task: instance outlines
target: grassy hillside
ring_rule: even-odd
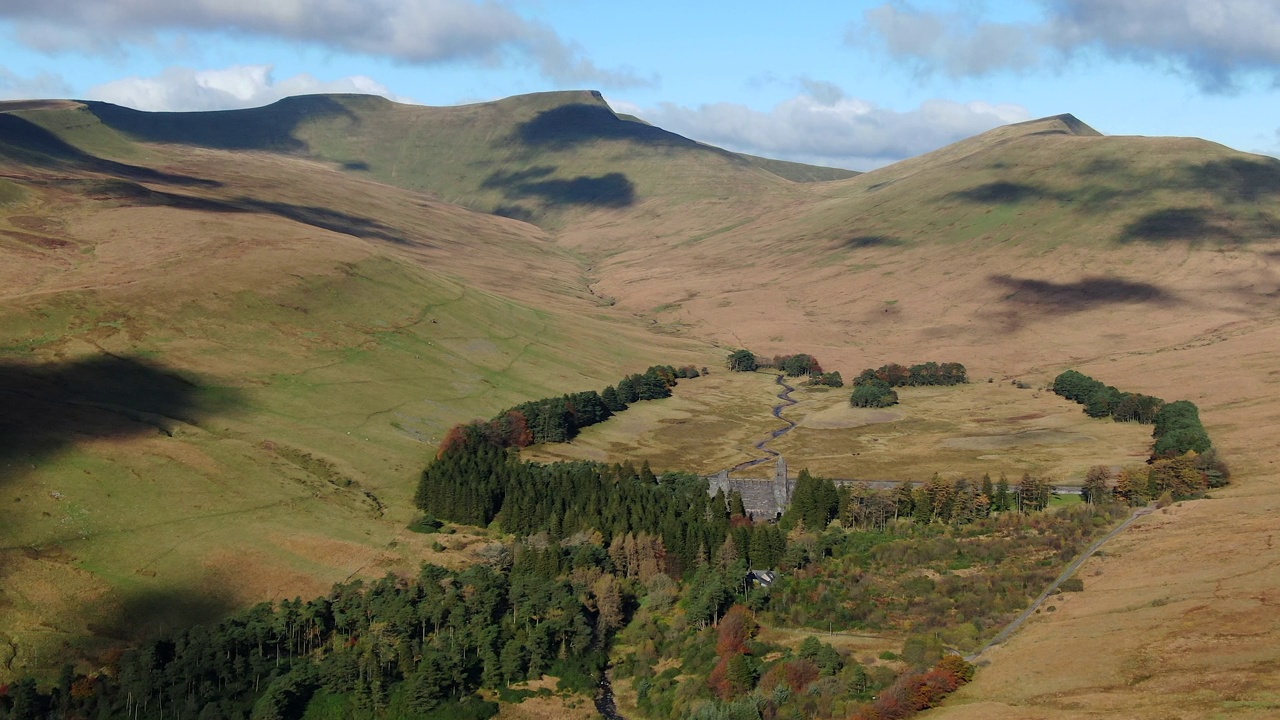
[[[455,108],[415,108],[355,95],[290,99],[266,108],[228,113],[146,114],[94,103],[18,103],[0,107],[0,379],[5,400],[1,572],[0,663],[21,672],[69,645],[103,643],[259,599],[317,592],[334,580],[408,567],[434,552],[403,530],[414,475],[446,425],[548,393],[599,386],[655,361],[715,365],[729,346],[767,354],[809,352],[847,377],[884,362],[963,361],[973,376],[1041,383],[1069,365],[1128,390],[1193,400],[1238,478],[1225,493],[1139,521],[1129,542],[1086,567],[1086,590],[1009,642],[944,717],[1161,717],[1270,712],[1275,638],[1266,584],[1280,558],[1267,538],[1280,497],[1272,429],[1280,422],[1280,382],[1274,372],[1280,288],[1280,162],[1193,139],[1102,137],[1070,115],[1008,126],[912,160],[846,179],[819,183],[816,174],[726,153],[614,114],[592,93],[552,93]],[[757,425],[741,398],[769,395],[768,386],[730,393],[714,376],[702,395],[651,408],[576,450],[597,454],[712,413],[726,436],[753,437]],[[840,446],[813,424],[794,434],[795,453]],[[442,562],[463,562],[484,537],[450,536]],[[701,457],[732,457],[737,450],[723,443]]]
[[[849,172],[742,156],[701,144],[644,123],[616,116],[597,92],[535,93],[494,102],[452,107],[407,106],[372,96],[338,95],[293,97],[263,108],[219,113],[143,113],[103,103],[87,103],[83,112],[93,115],[106,127],[136,140],[223,149],[285,152],[323,160],[393,186],[427,192],[445,200],[480,210],[556,227],[591,210],[622,211],[657,201],[667,207],[732,193],[756,197],[779,192],[793,180],[848,178]]]
[[[76,105],[3,114],[1,171],[15,189],[0,213],[0,427],[0,486],[5,491],[0,564],[0,660],[10,672],[53,671],[74,648],[95,649],[260,600],[320,593],[337,580],[414,568],[424,558],[463,563],[485,540],[465,534],[444,538],[444,553],[405,529],[417,474],[447,427],[535,397],[602,386],[656,362],[709,362],[702,345],[656,334],[589,294],[581,260],[557,248],[534,226],[459,208],[306,160],[284,156],[132,144]]]

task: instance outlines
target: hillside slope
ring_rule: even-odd
[[[445,554],[406,530],[417,473],[448,427],[532,398],[602,386],[656,362],[709,362],[702,345],[656,334],[589,295],[581,261],[551,244],[546,234],[531,225],[467,210],[289,155],[133,143],[75,104],[24,105],[0,115],[0,172],[6,189],[0,207],[0,446],[0,484],[7,496],[0,518],[0,639],[18,655],[0,657],[8,672],[53,671],[72,648],[98,648],[261,600],[321,593],[334,581],[414,567],[424,558],[461,562],[474,538],[457,537]]]
[[[457,108],[413,108],[356,96],[293,99],[254,111],[155,116],[102,105],[63,102],[12,104],[0,116],[0,312],[9,443],[1,482],[19,502],[5,504],[3,623],[27,647],[55,648],[93,631],[105,638],[196,588],[242,587],[225,605],[312,591],[337,578],[404,566],[429,552],[402,531],[413,474],[444,426],[533,396],[598,385],[650,361],[714,363],[729,345],[767,354],[806,351],[847,375],[886,362],[963,361],[977,379],[1045,381],[1070,366],[1128,390],[1192,400],[1237,474],[1231,489],[1140,521],[1123,543],[1086,568],[1086,588],[1006,644],[941,717],[1262,717],[1274,710],[1276,640],[1280,637],[1268,593],[1280,551],[1267,539],[1280,499],[1273,428],[1280,423],[1280,381],[1273,364],[1280,337],[1280,162],[1194,139],[1103,137],[1070,115],[1007,126],[903,163],[835,182],[793,183],[742,158],[615,115],[592,93],[556,93]],[[178,623],[221,607],[179,607]],[[539,227],[449,205],[535,220]]]
[[[792,180],[843,179],[855,173],[737,155],[613,113],[598,92],[543,92],[492,102],[449,107],[410,106],[371,96],[333,95],[293,97],[262,108],[210,113],[144,113],[102,103],[85,103],[85,111],[121,135],[140,141],[237,150],[260,150],[299,155],[329,162],[393,186],[424,192],[478,210],[555,226],[593,210],[630,210],[650,204],[677,206],[728,193],[759,198],[783,192]]]

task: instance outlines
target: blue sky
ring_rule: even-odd
[[[311,92],[373,92],[407,102],[444,106],[554,89],[599,88],[614,107],[699,140],[755,154],[869,170],[1006,123],[1069,111],[1106,134],[1195,135],[1251,152],[1280,154],[1280,6],[1276,0],[1047,0],[967,2],[936,0],[845,2],[671,2],[656,0],[641,5],[573,0],[0,0],[0,98],[65,97],[100,99],[150,110],[208,110],[265,104],[287,95]]]

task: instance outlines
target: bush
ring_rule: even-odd
[[[433,534],[439,532],[445,523],[431,516],[427,515],[417,519],[408,525],[408,529],[413,532],[424,534]]]
[[[1063,592],[1082,592],[1084,589],[1084,584],[1082,579],[1077,577],[1073,577],[1062,582],[1059,586],[1059,590]]]
[[[877,379],[872,379],[857,385],[850,398],[850,404],[854,407],[879,408],[891,406],[897,404],[899,400],[897,393],[884,381]]]

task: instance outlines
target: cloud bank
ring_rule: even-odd
[[[61,76],[49,73],[43,73],[28,77],[19,75],[0,65],[0,100],[64,98],[70,94],[70,88]]]
[[[710,144],[745,153],[814,164],[860,170],[868,170],[924,153],[1004,124],[1030,119],[1028,111],[1021,106],[980,102],[961,103],[948,100],[928,100],[913,110],[897,111],[879,107],[869,101],[848,97],[836,85],[804,80],[805,92],[780,103],[766,113],[735,103],[720,103],[688,107],[665,103],[653,108],[642,108],[624,103],[613,104],[619,111],[633,114],[665,129]]]
[[[271,65],[247,65],[211,70],[196,70],[185,68],[170,68],[157,77],[134,77],[121,79],[90,88],[86,99],[100,100],[145,111],[200,111],[233,109],[262,106],[289,96],[319,93],[357,93],[378,95],[401,102],[413,102],[407,98],[397,96],[384,86],[368,77],[356,76],[330,81],[322,81],[308,74],[301,74],[278,81],[274,80]]]
[[[607,87],[625,87],[652,82],[629,71],[599,68],[546,24],[526,19],[503,4],[490,0],[191,0],[0,0],[0,16],[16,23],[18,41],[45,52],[73,51],[121,55],[131,46],[154,44],[158,32],[217,33],[282,39],[424,65],[459,62],[499,65],[506,63],[532,64],[545,76],[558,82],[591,83]]]
[[[1189,76],[1205,92],[1231,92],[1249,77],[1262,76],[1280,84],[1280,4],[1272,0],[1040,0],[1045,20],[1034,23],[1002,23],[986,21],[971,8],[949,13],[921,11],[907,2],[890,2],[865,12],[861,22],[849,27],[845,43],[856,46],[869,43],[881,45],[894,58],[927,73],[939,72],[954,77],[979,76],[1005,71],[1023,71],[1062,63],[1081,52],[1096,52],[1111,58],[1174,69]]]

